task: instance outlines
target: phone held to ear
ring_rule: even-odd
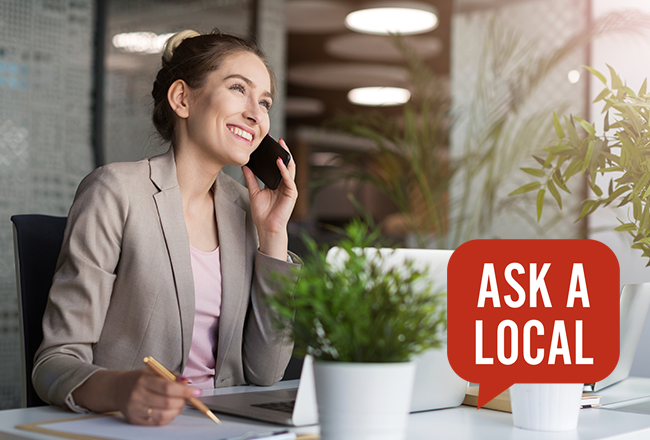
[[[280,171],[276,163],[279,156],[287,167],[291,159],[289,152],[285,149],[269,135],[267,134],[261,142],[257,149],[249,156],[249,161],[246,165],[264,184],[267,187],[274,190],[278,187],[282,179]]]

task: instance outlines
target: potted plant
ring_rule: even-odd
[[[511,195],[537,190],[537,218],[541,218],[545,197],[549,192],[561,209],[562,205],[561,191],[568,192],[567,183],[574,176],[585,175],[595,197],[587,199],[583,203],[580,219],[602,207],[611,205],[632,207],[627,219],[619,219],[620,224],[615,230],[629,233],[632,238],[632,248],[641,250],[644,257],[650,258],[650,124],[650,95],[647,91],[647,79],[637,93],[625,85],[612,67],[608,66],[611,77],[611,85],[607,84],[606,76],[594,69],[586,68],[606,86],[594,101],[604,103],[604,132],[598,135],[592,123],[575,116],[564,117],[564,125],[555,113],[553,117],[557,138],[545,151],[545,157],[536,157],[540,168],[523,168],[523,170],[539,179],[525,185],[514,191]],[[597,180],[598,175],[611,175],[606,188],[601,188]]]
[[[345,230],[344,237],[330,254],[308,237],[303,238],[311,254],[305,259],[296,286],[286,283],[268,300],[277,313],[279,326],[291,328],[297,354],[313,356],[322,439],[405,439],[415,366],[410,360],[413,355],[441,344],[446,326],[446,304],[444,294],[432,291],[430,284],[420,282],[425,273],[414,269],[410,264],[400,268],[387,268],[382,263],[384,256],[379,252],[372,256],[362,250],[372,244],[378,236],[378,231],[371,232],[365,223],[355,219]],[[343,253],[334,258],[339,264],[331,264],[333,252]]]

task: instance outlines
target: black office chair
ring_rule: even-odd
[[[14,227],[14,246],[16,267],[19,313],[19,319],[21,331],[22,379],[22,407],[31,407],[47,405],[37,396],[32,384],[31,377],[34,364],[34,356],[43,339],[42,328],[42,320],[58,257],[61,247],[67,218],[42,215],[16,215],[11,217]]]

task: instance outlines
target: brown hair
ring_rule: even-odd
[[[276,85],[276,79],[264,53],[255,45],[237,36],[220,32],[215,28],[210,34],[199,34],[193,31],[186,31],[180,32],[171,37],[166,43],[162,58],[162,67],[159,71],[154,82],[152,93],[154,99],[152,117],[154,125],[162,138],[167,141],[173,141],[174,135],[174,113],[167,99],[167,93],[171,85],[180,78],[194,89],[199,89],[204,86],[209,73],[217,70],[228,56],[241,52],[249,52],[258,56],[264,63],[268,71],[271,81],[271,94],[275,95]]]

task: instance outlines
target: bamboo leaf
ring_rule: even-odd
[[[593,200],[587,200],[584,204],[580,215],[577,220],[578,221],[580,220],[587,215],[591,210],[595,203],[595,201]]]
[[[611,203],[624,193],[632,189],[628,186],[620,186],[611,194],[609,196],[605,201],[605,206],[609,205]]]
[[[553,112],[553,121],[556,133],[558,137],[558,138],[563,139],[565,138],[565,134],[560,122],[557,116],[556,112]]]
[[[586,66],[586,65],[582,67],[584,67],[600,80],[604,84],[606,85],[607,83],[606,77],[601,73],[595,69],[589,66]]]
[[[567,121],[565,124],[569,137],[572,146],[577,147],[579,146],[581,142],[574,125],[573,123],[573,119],[572,117],[569,121],[566,117],[565,120]]]
[[[633,210],[633,216],[635,219],[639,219],[641,215],[642,211],[641,201],[640,201],[639,197],[635,194],[633,194],[631,200],[632,200]]]
[[[562,209],[562,202],[561,197],[558,190],[553,181],[554,180],[549,180],[547,183],[547,187],[553,197],[556,201],[560,209]]]
[[[606,88],[602,90],[598,96],[594,99],[593,103],[595,103],[602,100],[610,94],[611,94],[611,90],[610,89],[606,87]]]
[[[566,181],[576,173],[578,172],[584,163],[585,163],[583,159],[579,157],[575,157],[565,171],[564,174],[565,178],[565,182]]]
[[[552,174],[552,178],[554,182],[559,188],[568,193],[571,194],[570,190],[567,188],[562,180],[562,177],[559,170],[557,170]]]
[[[582,163],[581,173],[584,173],[591,163],[592,155],[593,155],[594,141],[590,141],[588,144],[588,147],[586,155],[583,164]]]
[[[618,89],[624,86],[620,78],[613,68],[611,66],[607,64],[608,69],[609,69],[612,80],[612,88],[614,89]]]
[[[574,119],[578,121],[583,128],[590,136],[594,136],[595,134],[595,129],[592,124],[581,118],[574,116]]]
[[[602,190],[590,179],[588,182],[588,183],[590,187],[598,197],[601,197],[603,194]]]
[[[539,222],[541,218],[543,206],[544,201],[545,191],[546,190],[542,189],[538,192],[536,205],[537,209],[537,221]]]
[[[633,223],[624,223],[615,228],[615,230],[621,232],[625,232],[632,231],[636,229],[636,225]]]
[[[642,196],[642,199],[646,199],[649,195],[650,197],[650,186],[648,186],[648,187]]]
[[[553,154],[562,153],[567,151],[571,151],[573,148],[570,146],[560,144],[549,147],[548,147],[543,150]]]
[[[527,173],[536,177],[545,177],[546,175],[544,171],[542,170],[537,169],[533,168],[519,168],[523,171]]]
[[[647,79],[648,78],[644,79],[643,83],[640,89],[639,90],[638,95],[641,97],[645,96],[647,93]]]
[[[547,160],[541,158],[541,157],[534,155],[533,156],[533,157],[542,167],[543,168],[549,167],[551,162],[547,163],[548,158]]]
[[[508,194],[510,196],[521,194],[539,189],[541,187],[541,183],[539,181],[535,181],[527,184],[515,190]]]

